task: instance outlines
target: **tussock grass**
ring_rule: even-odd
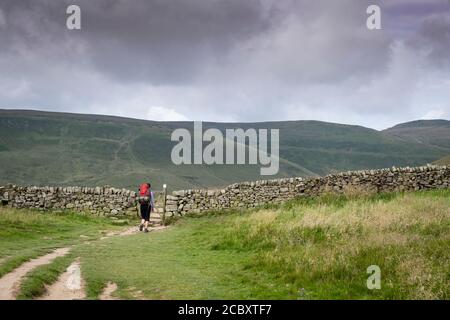
[[[450,295],[450,190],[371,196],[357,198],[340,196],[334,201],[328,196],[323,199],[294,201],[277,209],[261,210],[234,218],[224,231],[224,237],[211,247],[217,250],[240,250],[257,252],[257,256],[251,264],[252,269],[267,269],[305,292],[309,298],[389,298],[448,299]],[[383,280],[383,289],[371,291],[365,287],[366,268],[373,264],[381,266]]]

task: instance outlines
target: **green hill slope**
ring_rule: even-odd
[[[450,121],[446,120],[418,120],[397,125],[391,128],[384,130],[384,132],[403,139],[407,141],[410,141],[422,144],[431,145],[446,149],[450,149]]]
[[[450,165],[450,155],[447,156],[438,160],[434,162],[433,163],[433,164],[440,165]]]
[[[97,115],[87,115],[17,110],[0,110],[0,184],[11,183],[30,185],[103,185],[107,184],[135,189],[143,179],[149,179],[158,190],[163,183],[167,183],[171,189],[226,185],[238,181],[266,178],[259,175],[259,165],[212,166],[202,165],[173,165],[169,156],[175,143],[170,140],[170,134],[176,128],[184,127],[192,130],[192,122],[161,122]],[[214,127],[223,130],[227,128],[280,128],[280,171],[277,177],[320,175],[336,171],[395,166],[416,165],[434,161],[450,153],[450,149],[405,140],[386,133],[361,127],[313,121],[289,121],[285,122],[250,123],[204,123],[204,129]]]

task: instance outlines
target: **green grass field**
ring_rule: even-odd
[[[77,242],[69,256],[41,267],[30,273],[22,287],[21,298],[29,298],[42,293],[43,284],[54,281],[74,257],[80,257],[88,298],[96,299],[108,281],[114,281],[118,286],[115,296],[126,299],[450,299],[450,189],[425,192],[355,196],[331,196],[293,201],[280,206],[241,211],[214,213],[198,217],[187,217],[178,221],[168,229],[122,237],[112,237],[101,241]],[[51,221],[61,220],[71,225],[72,221],[80,224],[84,234],[96,234],[96,228],[108,228],[100,220],[69,216],[51,216]],[[381,270],[381,290],[369,290],[366,285],[368,276],[367,269],[370,265],[378,265]],[[17,241],[32,250],[38,243],[22,239],[21,233],[14,232],[9,235],[3,231],[4,226],[1,222],[2,238],[16,237]],[[10,244],[1,249],[14,257],[15,252]],[[35,227],[30,225],[26,229],[33,233]],[[36,218],[47,215],[35,213]]]
[[[103,234],[111,230],[120,228],[114,225],[112,220],[105,218],[95,217],[68,212],[60,213],[43,213],[38,211],[21,209],[23,210],[0,208],[0,276],[10,271],[25,261],[51,251],[56,248],[85,242],[97,239]]]

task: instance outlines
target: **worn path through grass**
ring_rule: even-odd
[[[403,299],[450,299],[450,190],[438,190],[403,194],[384,194],[372,196],[326,196],[318,199],[293,201],[280,207],[224,213],[183,219],[168,230],[147,235],[140,234],[124,238],[112,238],[102,243],[78,247],[77,254],[82,257],[82,271],[86,280],[88,297],[96,299],[109,280],[118,284],[117,295],[123,298],[174,299]],[[368,276],[367,267],[377,265],[382,269],[382,290],[369,290],[366,285]]]
[[[111,282],[118,286],[108,297],[128,299],[450,299],[450,189],[423,192],[369,195],[325,196],[320,198],[296,200],[283,205],[250,210],[213,213],[198,217],[187,217],[178,221],[168,229],[98,240],[98,229],[108,227],[101,222],[96,225],[87,222],[83,234],[93,238],[89,241],[76,241],[70,255],[55,259],[52,263],[38,267],[28,275],[21,288],[20,298],[41,296],[43,285],[53,283],[75,259],[79,258],[87,299],[98,299]],[[41,250],[78,239],[81,231],[74,231],[69,220],[86,219],[86,217],[68,217],[50,217],[68,224],[66,232],[40,234],[41,238],[52,236],[56,241],[45,242],[42,246],[32,244],[40,243],[36,235],[30,239],[20,237],[20,233],[11,232],[11,238],[16,237],[23,250]],[[367,268],[373,264],[381,267],[381,290],[369,290],[366,285],[368,275]],[[13,240],[8,239],[1,252],[13,259],[15,255]]]

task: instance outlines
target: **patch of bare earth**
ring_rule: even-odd
[[[112,296],[112,295],[117,289],[117,284],[112,282],[108,282],[102,293],[99,297],[100,300],[117,300],[117,298]]]
[[[70,248],[59,248],[50,253],[34,259],[24,263],[9,273],[3,276],[0,280],[0,300],[14,300],[18,293],[20,288],[20,284],[24,276],[35,268],[39,266],[51,263],[55,258],[60,257],[65,255],[69,252]]]
[[[106,239],[115,236],[126,236],[136,234],[140,232],[138,227],[134,226],[132,227],[130,227],[122,231],[118,232],[110,232],[106,234],[106,236],[100,238],[100,240]],[[167,226],[157,226],[155,227],[150,227],[147,229],[151,232],[152,231],[156,231],[161,230],[167,228]]]
[[[56,282],[49,286],[46,286],[46,293],[37,300],[78,300],[86,298],[84,287],[85,287],[84,282],[81,276],[81,271],[79,259],[77,259],[67,268],[65,272],[61,274]]]
[[[142,290],[138,290],[134,287],[131,287],[127,289],[127,291],[132,298],[136,300],[144,300],[145,298],[143,293]]]

